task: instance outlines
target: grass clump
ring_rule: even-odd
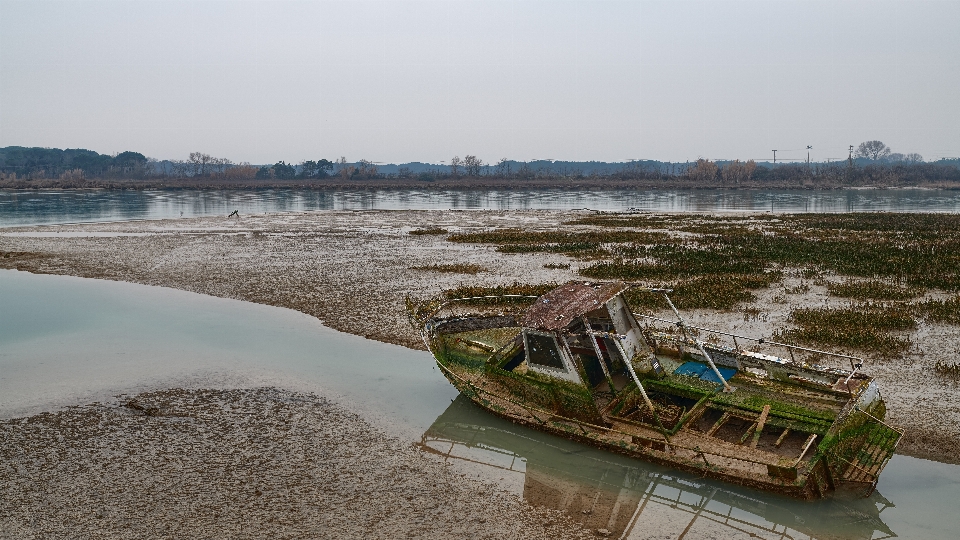
[[[663,232],[615,231],[597,231],[577,232],[555,231],[525,231],[517,229],[503,229],[499,230],[476,233],[455,234],[448,237],[449,241],[463,243],[497,244],[497,251],[504,253],[533,253],[537,252],[574,254],[595,258],[605,256],[604,245],[634,243],[643,245],[666,241],[669,237]]]
[[[941,361],[937,361],[935,365],[935,370],[939,375],[953,378],[954,379],[960,379],[960,363],[957,362],[951,363]]]
[[[920,294],[920,290],[888,284],[878,280],[862,281],[855,281],[849,280],[843,283],[829,283],[827,287],[830,294],[835,296],[860,300],[906,301],[914,298]]]
[[[702,308],[724,310],[733,309],[738,303],[755,301],[756,297],[752,290],[763,288],[780,279],[780,274],[775,271],[757,275],[706,275],[683,280],[674,286],[670,298],[678,309],[698,309]],[[626,293],[628,301],[633,306],[651,309],[667,309],[668,305],[662,294],[649,292],[638,289],[632,289]]]
[[[930,300],[916,304],[915,307],[918,313],[929,321],[936,322],[956,324],[960,324],[960,295],[951,299],[945,300]]]
[[[845,347],[893,355],[903,351],[909,347],[909,341],[891,334],[892,331],[910,330],[916,328],[916,321],[908,309],[902,306],[892,306],[880,304],[863,304],[847,308],[833,309],[829,308],[797,309],[790,314],[790,321],[798,327],[776,333],[776,339],[789,342],[791,341],[821,345]]]
[[[487,270],[483,267],[477,264],[461,263],[459,264],[437,264],[422,266],[415,266],[410,268],[414,270],[440,272],[449,273],[474,274]]]
[[[640,260],[622,260],[600,261],[580,269],[579,273],[584,276],[599,279],[619,279],[629,281],[659,279],[673,279],[706,275],[724,274],[761,275],[766,271],[764,261],[750,257],[745,257],[714,250],[695,247],[678,246],[655,246],[647,251],[648,257]]]
[[[417,236],[424,235],[443,235],[448,233],[447,229],[436,227],[432,228],[423,228],[411,230],[408,234]]]
[[[571,265],[570,263],[547,263],[543,265],[543,268],[548,269],[570,269]]]

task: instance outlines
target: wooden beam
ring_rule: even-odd
[[[707,433],[707,436],[713,436],[722,426],[730,417],[730,412],[724,412],[718,420],[710,429]]]
[[[777,440],[775,444],[775,447],[779,448],[783,442],[787,437],[790,433],[791,430],[787,427],[782,433]]]
[[[758,419],[757,423],[757,427],[754,433],[753,439],[750,445],[751,447],[756,448],[758,444],[761,433],[764,427],[771,407],[770,404],[766,404],[763,408]]]

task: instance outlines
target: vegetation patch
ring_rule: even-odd
[[[780,279],[780,272],[769,272],[762,274],[747,275],[743,274],[725,274],[700,276],[684,280],[675,285],[669,297],[679,309],[696,309],[703,308],[725,310],[734,308],[738,303],[755,301],[756,297],[752,290],[763,288]],[[662,294],[649,292],[639,289],[632,289],[626,293],[628,301],[632,306],[651,309],[666,309],[668,306]]]
[[[437,264],[431,265],[410,267],[414,270],[466,274],[475,274],[487,270],[483,267],[476,264],[461,263],[459,264]]]
[[[540,252],[573,254],[588,258],[597,258],[607,255],[603,247],[607,244],[618,244],[631,243],[643,245],[667,241],[670,237],[662,232],[622,231],[594,231],[578,232],[556,231],[525,231],[517,229],[502,229],[494,231],[451,235],[447,240],[462,243],[498,244],[497,251],[505,253],[527,253]]]
[[[930,300],[916,304],[915,307],[918,314],[930,321],[943,323],[960,324],[960,295],[951,299],[945,300]]]
[[[443,235],[448,233],[448,230],[441,228],[423,228],[419,229],[410,230],[409,234],[417,236],[422,235]]]
[[[548,269],[570,269],[571,266],[570,263],[547,263],[543,265],[543,268]]]
[[[680,245],[658,245],[645,250],[645,259],[632,261],[624,260],[601,261],[582,268],[579,273],[585,276],[598,279],[617,279],[630,281],[645,280],[666,280],[705,275],[728,274],[763,274],[766,266],[764,261],[743,254],[737,255],[720,250],[709,249]]]
[[[955,379],[960,379],[960,363],[956,362],[951,363],[940,361],[935,364],[935,370],[938,374]]]
[[[827,285],[829,293],[834,296],[864,300],[906,301],[917,297],[921,291],[896,285],[888,284],[878,280],[856,281],[849,280],[843,283],[831,283]]]
[[[791,312],[790,321],[798,327],[776,333],[775,340],[845,347],[893,355],[906,349],[911,345],[909,341],[891,334],[892,331],[910,330],[916,328],[916,322],[908,308],[898,305],[870,304],[860,304],[849,308],[833,309],[828,308],[806,309],[798,309]]]

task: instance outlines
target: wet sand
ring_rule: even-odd
[[[0,232],[0,266],[39,273],[64,274],[172,287],[217,296],[291,308],[315,316],[332,328],[378,340],[423,349],[423,345],[406,320],[404,298],[421,299],[462,283],[496,285],[523,282],[564,281],[575,278],[578,263],[556,253],[500,254],[493,247],[448,243],[443,236],[409,235],[411,229],[439,227],[452,232],[508,227],[548,231],[579,214],[575,212],[527,211],[327,211],[243,216],[239,219],[206,218],[7,229]],[[898,450],[906,455],[954,463],[960,462],[960,405],[955,398],[958,383],[934,375],[933,366],[937,360],[955,358],[960,340],[960,327],[922,324],[910,336],[916,347],[901,361],[869,361],[864,369],[876,377],[887,402],[890,422],[908,428]],[[689,322],[765,337],[786,326],[791,308],[843,304],[847,301],[829,296],[824,286],[812,286],[808,293],[796,296],[787,291],[801,281],[786,268],[784,283],[757,292],[758,301],[727,312],[697,310],[686,313]],[[414,269],[437,264],[476,264],[485,270],[473,276]],[[574,262],[571,269],[544,269],[543,264]]]

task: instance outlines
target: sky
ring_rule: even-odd
[[[0,145],[83,148],[111,154],[132,149],[157,159],[185,159],[193,150],[252,164],[343,157],[377,162],[448,161],[452,156],[476,155],[485,161],[550,159],[582,161],[756,159],[805,159],[808,144],[814,161],[846,158],[849,145],[879,138],[898,153],[918,152],[928,160],[960,156],[960,1],[758,1],[404,1],[0,1]]]

